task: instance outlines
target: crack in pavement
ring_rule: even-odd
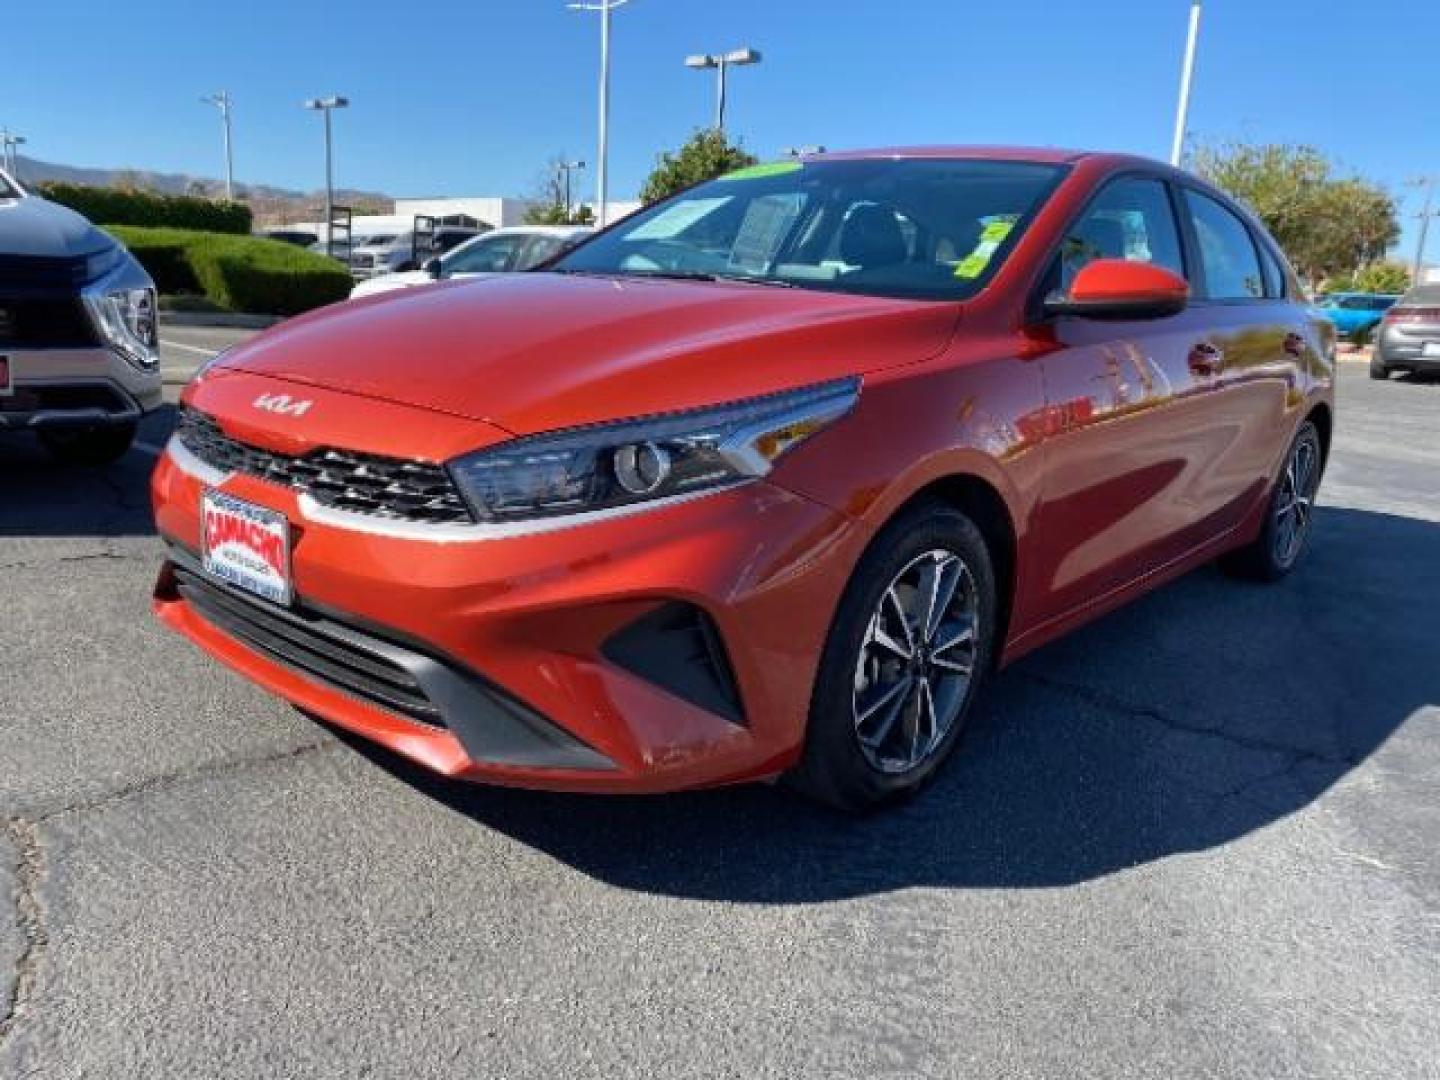
[[[217,761],[190,769],[184,769],[140,779],[94,796],[39,812],[31,820],[36,826],[66,815],[89,813],[105,809],[135,797],[165,790],[188,783],[254,768],[261,768],[343,748],[343,744],[332,740],[307,743],[280,751],[255,757],[241,757]]]
[[[342,744],[333,741],[310,743],[261,757],[239,758],[144,779],[89,799],[45,811],[33,817],[13,817],[0,820],[0,832],[16,850],[13,896],[16,923],[23,941],[7,993],[0,1000],[0,1055],[4,1052],[15,1031],[31,1008],[36,980],[51,939],[41,895],[41,884],[48,873],[39,831],[42,824],[63,815],[92,812],[113,806],[127,799],[213,776],[253,768],[259,768],[342,748]]]
[[[127,561],[152,561],[156,556],[151,552],[120,553],[112,550],[54,557],[41,557],[0,564],[0,570],[33,569],[45,566],[100,560]]]
[[[44,858],[36,822],[20,818],[4,820],[3,833],[16,849],[15,881],[13,898],[16,912],[16,922],[21,931],[23,944],[16,962],[10,990],[0,1017],[0,1051],[3,1051],[15,1028],[28,1010],[38,970],[49,942],[44,910],[40,900],[40,883],[45,873]]]
[[[1248,751],[1283,755],[1289,759],[1284,766],[1264,776],[1250,779],[1228,794],[1236,794],[1261,781],[1281,775],[1305,763],[1350,767],[1357,765],[1360,759],[1352,755],[1325,754],[1304,747],[1229,731],[1221,727],[1190,723],[1169,715],[1157,707],[1137,705],[1098,688],[1057,679],[1031,672],[1016,672],[1017,677],[1058,693],[1067,694],[1102,710],[1130,718],[1146,719],[1175,731],[1214,738]]]

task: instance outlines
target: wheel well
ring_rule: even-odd
[[[1316,426],[1322,446],[1322,465],[1328,462],[1331,444],[1332,426],[1332,415],[1329,407],[1326,403],[1322,402],[1316,404],[1307,417]]]
[[[970,474],[957,474],[937,480],[919,491],[898,511],[897,515],[921,502],[941,502],[965,514],[981,532],[992,560],[996,583],[997,619],[994,657],[997,663],[1007,639],[1015,589],[1016,545],[1015,529],[1005,500],[989,482]]]

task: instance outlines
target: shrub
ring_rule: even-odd
[[[124,225],[154,228],[165,227],[242,235],[248,235],[253,224],[250,208],[239,203],[212,199],[55,182],[37,184],[37,191],[45,198],[73,209],[101,226]]]
[[[189,263],[188,250],[193,234],[178,229],[153,229],[130,227],[112,227],[109,231],[127,246],[155,281],[158,290],[163,294],[199,293],[201,288]]]
[[[332,259],[277,241],[262,238],[180,230],[121,227],[110,230],[127,245],[165,293],[201,293],[223,310],[285,316],[293,315],[347,298],[353,282],[344,266]]]

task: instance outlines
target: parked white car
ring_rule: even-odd
[[[468,241],[442,256],[429,260],[421,270],[381,274],[361,282],[354,287],[350,297],[356,298],[448,279],[469,277],[481,274],[518,272],[530,269],[574,246],[594,232],[594,228],[577,226],[525,226],[496,229]]]

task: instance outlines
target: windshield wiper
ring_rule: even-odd
[[[642,278],[753,284],[786,288],[798,288],[794,283],[781,279],[747,275],[685,270],[638,271],[613,271],[616,276],[626,276]]]

